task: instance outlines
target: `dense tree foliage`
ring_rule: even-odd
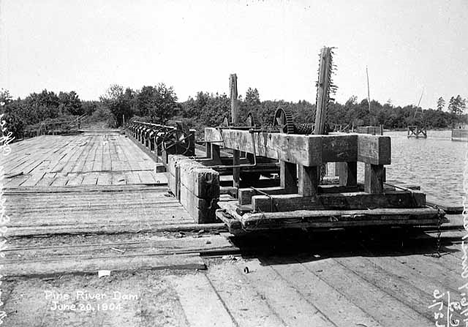
[[[359,102],[357,96],[352,96],[344,104],[336,103],[330,103],[328,113],[328,122],[332,125],[344,127],[375,125],[382,125],[388,129],[405,129],[409,125],[423,125],[429,128],[447,128],[452,127],[454,123],[466,120],[466,117],[457,116],[452,112],[447,112],[440,110],[427,109],[422,111],[422,116],[415,115],[418,108],[413,105],[401,107],[392,105],[390,100],[383,105],[376,101],[371,101],[370,112],[367,98]],[[258,89],[249,88],[243,101],[240,101],[240,122],[244,121],[249,111],[255,112],[259,123],[265,127],[272,125],[275,111],[279,107],[288,109],[292,112],[294,121],[299,123],[308,122],[314,122],[316,105],[304,100],[296,102],[288,102],[281,100],[270,101],[272,100],[261,101]],[[192,126],[219,126],[225,117],[229,117],[230,111],[230,102],[228,97],[224,94],[220,96],[202,92],[198,92],[197,96],[188,100],[182,104],[184,118],[193,118]]]
[[[466,99],[461,98],[460,94],[456,97],[454,97],[452,96],[449,102],[448,108],[449,112],[455,115],[461,115],[464,111],[466,107]]]
[[[17,138],[22,136],[24,129],[28,126],[37,124],[44,121],[87,114],[90,121],[103,122],[111,127],[118,127],[133,117],[150,122],[166,124],[172,120],[182,120],[190,126],[201,130],[206,126],[219,126],[225,118],[230,118],[230,98],[225,94],[214,94],[200,91],[192,98],[180,103],[173,88],[161,83],[155,86],[144,86],[138,91],[118,85],[111,85],[98,101],[81,101],[77,93],[73,91],[56,93],[45,90],[39,93],[32,93],[24,99],[14,99],[7,90],[0,90],[0,107],[9,128]],[[436,104],[436,109],[423,110],[413,105],[403,106],[394,106],[390,99],[383,105],[377,101],[371,101],[370,108],[367,99],[361,101],[355,96],[350,97],[344,104],[330,103],[328,113],[328,121],[331,126],[342,126],[382,125],[388,129],[404,129],[409,125],[419,124],[431,128],[450,128],[467,121],[467,117],[464,113],[467,100],[458,95],[451,97],[446,108],[444,99],[440,97]],[[294,122],[314,122],[316,105],[304,100],[289,102],[281,100],[261,100],[260,93],[256,88],[249,87],[244,98],[239,95],[239,122],[244,125],[248,112],[254,112],[260,125],[266,127],[272,125],[274,114],[279,106],[292,111]],[[415,113],[423,111],[421,115]]]

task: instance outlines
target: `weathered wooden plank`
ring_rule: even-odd
[[[127,184],[126,177],[125,179],[125,174],[120,172],[112,172],[111,177],[111,183],[114,185],[118,185]]]
[[[379,194],[383,193],[384,188],[385,174],[385,170],[383,165],[376,165],[365,163],[365,180],[364,184],[365,188],[365,192],[375,194]]]
[[[262,264],[257,258],[243,263],[237,263],[236,266],[239,269],[243,269],[245,265],[249,268],[249,273],[245,275],[251,286],[259,294],[265,298],[268,304],[285,323],[288,326],[304,326],[327,327],[337,326],[329,320],[325,315],[316,308],[312,302],[300,295],[296,288],[281,277],[272,266]]]
[[[81,185],[82,182],[84,178],[84,174],[73,173],[69,173],[68,176],[69,179],[66,185],[68,186],[72,186]]]
[[[168,156],[167,173],[171,174],[175,176],[176,172],[176,168],[178,165],[180,161],[186,160],[190,160],[190,159],[184,156],[180,155],[170,155]]]
[[[103,136],[101,135],[97,136],[96,136],[98,140],[97,142],[98,144],[93,162],[92,171],[100,171],[104,168],[102,168],[103,160]]]
[[[96,184],[99,185],[109,185],[113,184],[112,181],[112,175],[111,173],[101,172],[98,175]]]
[[[111,166],[111,170],[114,171],[122,171],[123,169],[123,165],[121,161],[120,162],[119,157],[117,153],[116,144],[117,143],[115,139],[111,139],[110,146]]]
[[[99,147],[99,143],[100,143],[98,136],[93,136],[92,146],[84,162],[82,167],[78,166],[77,167],[76,169],[81,172],[88,172],[92,171],[96,160],[96,154]]]
[[[200,198],[218,198],[220,193],[220,189],[219,174],[214,170],[204,167],[199,163],[193,160],[183,160],[176,162],[179,167],[180,184],[185,187],[196,196]]]
[[[15,188],[19,186],[27,180],[27,179],[31,176],[22,174],[13,178],[9,179],[6,180],[4,188]]]
[[[327,142],[326,136],[315,136],[293,135],[278,133],[257,133],[251,134],[249,131],[224,129],[220,131],[212,128],[205,128],[205,141],[212,142],[223,141],[225,147],[251,153],[254,152],[253,142],[255,142],[255,154],[261,156],[278,159],[292,163],[298,163],[307,166],[319,165],[326,160],[322,158],[322,142]],[[355,159],[350,148],[336,149],[342,153],[341,157],[346,158],[350,156]],[[352,139],[356,139],[355,135],[349,135],[345,137]],[[333,141],[330,137],[329,142]]]
[[[68,180],[67,174],[60,173],[56,173],[54,181],[51,184],[51,186],[57,187],[64,186],[67,184]]]
[[[115,148],[118,159],[121,164],[121,169],[124,170],[129,170],[127,171],[133,170],[130,161],[126,155],[126,149],[123,147],[125,138],[124,136],[119,136],[118,141],[119,142],[115,142]]]
[[[43,177],[45,174],[45,172],[43,171],[38,171],[33,174],[25,181],[20,185],[25,186],[33,186],[37,184]]]
[[[167,175],[165,172],[157,172],[155,173],[154,171],[150,173],[152,173],[153,177],[155,180],[156,184],[162,185],[166,185],[168,184]]]
[[[89,143],[90,139],[91,138],[87,137],[83,139],[82,139],[78,146],[73,149],[75,150],[73,153],[70,158],[64,166],[61,172],[66,173],[72,172],[73,170],[78,171],[75,168],[80,162],[85,160],[86,156],[89,151]]]
[[[406,263],[411,263],[412,259],[417,256],[404,257],[405,265],[392,258],[388,257],[370,258],[340,258],[334,259],[338,262],[363,278],[369,283],[381,289],[402,303],[418,312],[423,321],[431,320],[433,316],[432,312],[427,310],[428,303],[432,304],[434,290],[446,290],[450,285],[444,283],[439,279],[428,278],[427,273],[431,273],[430,266],[426,266],[426,259],[424,263],[419,263],[418,270],[412,269],[411,265],[406,267]],[[458,292],[457,288],[462,285],[461,277],[457,284],[452,286],[454,296]],[[461,321],[463,319],[460,314],[454,311],[452,317]],[[446,299],[441,299],[447,307]]]
[[[141,181],[138,174],[137,173],[133,171],[128,171],[130,172],[125,172],[125,177],[127,181],[127,184],[140,184],[141,182]]]
[[[318,192],[319,181],[320,181],[319,175],[320,171],[320,167],[316,166],[308,167],[301,165],[299,165],[298,184],[298,192],[301,196],[310,197],[315,196]]]
[[[413,209],[384,209],[362,210],[303,210],[284,212],[268,212],[245,214],[239,219],[245,229],[250,230],[292,228],[322,228],[345,227],[379,225],[377,226],[416,225],[431,225],[437,223],[437,212],[429,208],[417,208]]]
[[[383,165],[391,163],[390,137],[386,136],[360,135],[331,135],[323,136],[314,135],[310,136],[298,135],[291,135],[279,133],[255,133],[254,140],[252,140],[252,135],[249,131],[224,129],[220,130],[209,128],[205,129],[205,140],[208,142],[223,142],[225,147],[247,152],[253,153],[253,142],[255,142],[257,155],[278,159],[307,166],[314,166],[319,165],[325,162],[347,162],[360,161],[373,164]]]
[[[16,241],[14,245],[10,246],[4,251],[7,255],[6,261],[10,263],[14,262],[18,263],[25,260],[31,261],[52,260],[56,260],[65,255],[82,256],[88,256],[93,253],[101,255],[116,255],[115,249],[123,250],[127,253],[181,254],[190,253],[210,253],[214,251],[225,249],[227,251],[239,250],[237,247],[233,246],[227,238],[229,236],[219,235],[208,233],[197,234],[193,237],[189,235],[185,237],[177,238],[168,237],[163,235],[145,235],[145,237],[133,237],[123,240],[117,239],[112,242],[101,238],[93,238],[84,243],[64,244],[57,244],[52,240],[49,242],[35,244],[32,248],[27,240]],[[185,228],[186,224],[182,226]]]
[[[425,202],[425,194],[418,192],[409,193],[399,192],[389,192],[382,194],[370,194],[362,192],[345,193],[337,194],[320,194],[314,197],[305,197],[299,194],[273,195],[269,197],[264,195],[256,195],[252,197],[252,203],[255,210],[265,212],[270,211],[272,201],[277,211],[312,210],[320,210],[345,209],[347,210],[369,208],[410,208],[423,207]]]
[[[238,190],[238,197],[239,205],[248,205],[252,203],[252,197],[255,195],[259,195],[263,193],[265,193],[269,195],[274,195],[287,194],[288,192],[284,189],[281,187],[268,187],[264,188],[242,188]],[[292,192],[290,193],[294,193],[296,192]]]
[[[300,263],[294,264],[289,261],[285,261],[280,258],[269,258],[264,260],[270,266],[286,281],[292,285],[306,300],[318,308],[331,322],[337,326],[344,327],[359,324],[369,327],[381,327],[382,325],[366,312],[353,303],[334,288],[319,278]]]
[[[97,137],[89,137],[87,141],[86,145],[84,145],[85,149],[83,151],[79,156],[76,161],[76,163],[72,169],[71,172],[83,172],[85,167],[85,164],[90,161],[91,161],[94,156],[94,154],[93,150],[95,149],[97,141]]]
[[[359,307],[378,322],[384,326],[426,326],[430,325],[432,316],[431,312],[427,310],[427,304],[432,302],[429,297],[423,297],[416,303],[418,307],[408,306],[391,296],[351,270],[345,268],[332,259],[321,259],[318,260],[302,262],[302,265],[309,271],[329,285],[332,285],[335,290],[342,294],[354,304]],[[430,302],[423,302],[428,299]]]
[[[140,179],[143,184],[152,184],[156,183],[156,181],[153,174],[149,171],[139,171],[138,174]]]
[[[139,225],[125,223],[115,224],[79,224],[58,226],[34,226],[16,227],[8,229],[8,237],[20,237],[52,235],[71,235],[94,234],[107,234],[130,233],[160,232],[198,231],[201,229],[199,224],[195,224],[191,222],[178,223],[174,224],[170,223],[163,223],[155,224],[147,223]],[[203,224],[202,227],[205,230],[216,230],[214,231],[226,230],[225,224],[220,223],[216,223],[214,224]]]
[[[128,137],[124,137],[122,140],[122,146],[124,151],[123,153],[126,159],[126,161],[129,165],[130,166],[130,170],[134,171],[141,170],[141,167],[139,163],[139,158],[142,154],[138,151],[137,147],[132,140]]]
[[[251,287],[246,277],[242,274],[233,265],[229,264],[218,265],[210,267],[207,273],[208,278],[225,305],[239,326],[286,326],[286,324],[268,304],[266,300]]]
[[[448,255],[443,255],[439,258],[435,256],[431,257],[427,255],[415,255],[407,257],[403,256],[396,256],[379,260],[378,265],[381,269],[385,269],[396,276],[404,276],[404,280],[430,295],[436,289],[446,289],[452,291],[455,295],[458,291],[458,288],[465,284],[460,272],[461,270],[447,268],[452,267],[462,267],[462,252],[458,252],[456,256]],[[447,233],[443,232],[442,237]],[[452,251],[452,254],[457,253]],[[390,268],[386,267],[393,266]]]
[[[186,317],[190,326],[196,327],[217,326],[221,327],[226,326],[238,326],[234,323],[230,314],[226,309],[217,294],[208,280],[205,274],[198,274],[194,275],[175,276],[170,276],[165,278],[169,280],[176,291],[180,302],[183,308]]]
[[[358,137],[358,146],[357,161],[363,162],[374,165],[387,165],[391,164],[391,138],[388,136],[379,136],[367,135],[359,134]]]
[[[195,195],[187,188],[183,184],[180,187],[180,202],[193,218],[195,222],[200,224],[216,222],[215,210],[218,208],[217,203],[217,199],[206,199],[200,198]]]
[[[100,270],[123,271],[133,271],[163,269],[206,269],[204,262],[198,255],[192,255],[167,255],[156,256],[152,255],[130,256],[131,257],[122,256],[111,258],[102,257],[100,258],[92,257],[85,260],[78,260],[72,257],[56,262],[50,262],[46,265],[39,265],[35,262],[31,264],[25,263],[20,265],[16,264],[5,264],[3,272],[6,276],[13,277],[22,276],[35,277],[56,276],[64,274],[95,274]]]
[[[91,173],[89,173],[85,174],[83,179],[81,183],[83,185],[96,185],[97,183],[98,178],[100,174],[101,173],[93,172]]]
[[[112,163],[110,151],[110,142],[108,134],[107,136],[106,134],[102,143],[103,152],[102,159],[102,170],[105,171],[111,171],[112,167]]]
[[[75,138],[68,148],[66,148],[64,153],[63,155],[58,162],[56,166],[52,167],[51,172],[62,172],[67,173],[71,171],[72,170],[64,171],[65,166],[70,163],[69,162],[75,153],[78,149],[82,150],[83,149],[79,146],[80,142],[79,138]]]

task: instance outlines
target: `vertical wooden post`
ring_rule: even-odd
[[[379,194],[383,193],[383,184],[385,180],[385,170],[383,165],[374,165],[365,163],[365,192],[373,194]]]
[[[189,132],[190,143],[190,147],[188,152],[187,155],[190,156],[195,156],[195,136],[196,130],[194,129],[190,129]]]
[[[357,186],[357,162],[338,162],[336,163],[338,170],[339,182],[341,186]]]
[[[280,186],[284,189],[286,193],[293,193],[293,194],[298,192],[297,181],[297,165],[292,163],[289,163],[284,161],[280,161]]]
[[[215,164],[221,164],[222,162],[221,160],[220,147],[219,145],[211,143],[211,158]]]
[[[231,111],[232,125],[235,126],[238,124],[238,103],[237,78],[236,74],[230,74],[230,89],[231,107]],[[233,186],[239,189],[240,181],[240,168],[233,168]],[[240,164],[240,151],[236,150],[233,150],[233,166],[236,166]]]
[[[315,126],[314,135],[320,135],[324,134],[325,130],[325,122],[327,114],[327,108],[329,99],[331,70],[331,48],[324,47],[321,51],[320,57],[320,61],[318,81],[316,113]]]
[[[314,135],[322,135],[326,133],[325,126],[327,115],[331,82],[332,62],[332,48],[324,47],[321,51],[320,56],[320,60],[318,80],[316,112]],[[321,169],[324,169],[326,173],[327,166],[325,162],[316,172],[317,178],[315,179],[318,184],[321,179]]]
[[[156,132],[153,138],[154,148],[155,155],[156,161],[157,164],[159,161],[159,157],[160,153],[159,155],[158,142],[158,137]]]
[[[299,170],[298,193],[303,196],[306,197],[316,196],[318,191],[319,179],[320,166],[316,166],[308,167],[301,165],[299,165]]]
[[[206,148],[206,157],[211,159],[212,157],[212,144],[211,142],[207,142],[205,146]]]

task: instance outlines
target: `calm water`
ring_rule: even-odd
[[[407,138],[407,131],[401,132],[387,132],[383,134],[391,137],[392,149],[392,164],[387,167],[387,180],[394,180],[403,181],[407,183],[421,186],[422,191],[428,194],[428,198],[435,197],[443,200],[439,203],[462,205],[463,187],[463,170],[468,163],[466,159],[468,147],[468,142],[461,142],[451,141],[451,131],[428,131],[427,139],[423,139]],[[360,167],[360,176],[362,176],[363,167]]]

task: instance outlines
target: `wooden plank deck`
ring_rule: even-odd
[[[54,136],[48,135],[25,140],[11,145],[12,153],[6,158],[1,158],[0,165],[4,166],[5,172],[4,189],[38,186],[69,186],[92,185],[149,184],[163,184],[167,183],[165,175],[156,173],[156,163],[125,136],[115,132],[106,133],[88,133],[70,136]]]
[[[42,136],[13,144],[11,155],[1,163],[5,168],[5,204],[10,219],[8,248],[5,252],[2,302],[7,315],[4,321],[7,326],[323,326],[434,326],[433,291],[450,292],[453,302],[461,299],[460,287],[467,283],[460,275],[463,269],[460,242],[464,234],[462,216],[457,215],[441,238],[440,257],[435,255],[437,248],[437,231],[421,232],[405,237],[398,231],[363,233],[339,230],[321,233],[291,232],[269,232],[241,238],[218,232],[220,224],[196,225],[179,203],[167,191],[165,176],[155,172],[155,163],[129,139],[117,133],[103,132],[69,136]],[[95,309],[86,311],[54,309],[57,305],[66,305],[81,304]],[[92,295],[105,294],[104,298],[78,298],[77,290]],[[70,299],[54,299],[50,294],[70,294]],[[98,270],[110,270],[110,276],[98,278]],[[451,319],[463,321],[464,317],[454,311]],[[102,310],[104,304],[115,309]],[[445,297],[443,302],[445,310],[448,304]]]
[[[233,241],[242,251],[250,251],[250,255],[238,256],[200,257],[196,255],[205,251],[235,248],[221,235],[217,238],[209,234],[199,235],[195,233],[179,239],[165,235],[141,236],[141,240],[112,239],[100,245],[104,238],[95,240],[96,244],[89,244],[84,241],[59,246],[51,239],[42,247],[23,249],[30,241],[24,239],[7,252],[7,270],[12,269],[13,261],[21,261],[41,278],[12,279],[5,283],[8,296],[5,309],[10,313],[5,322],[15,322],[19,325],[40,326],[40,321],[32,319],[30,311],[47,320],[48,326],[65,326],[79,320],[85,326],[118,326],[119,321],[125,317],[126,326],[338,326],[434,326],[433,311],[427,307],[432,304],[434,290],[451,293],[452,301],[460,301],[459,287],[464,283],[456,268],[461,271],[461,258],[458,248],[443,238],[443,256],[434,256],[434,242],[410,240],[402,247],[397,237],[391,236],[376,241],[340,233],[321,235],[296,234],[266,235],[255,238]],[[45,292],[51,290],[59,294],[71,294],[71,300],[55,299],[56,304],[80,303],[95,308],[99,305],[120,305],[120,312],[53,310],[53,300],[45,298]],[[112,268],[111,277],[100,278],[95,274],[85,277],[66,275],[59,279],[50,280],[56,274],[61,275],[79,268],[91,273],[99,268]],[[106,294],[106,299],[80,299],[76,294],[77,290],[93,294]],[[130,296],[137,295],[137,299],[113,298],[114,291]],[[451,316],[454,321],[463,319],[459,312],[453,312]],[[47,266],[33,266],[34,261],[47,262]],[[58,238],[60,244],[69,240]],[[208,270],[201,270],[206,263]],[[117,274],[120,269],[126,270]]]

